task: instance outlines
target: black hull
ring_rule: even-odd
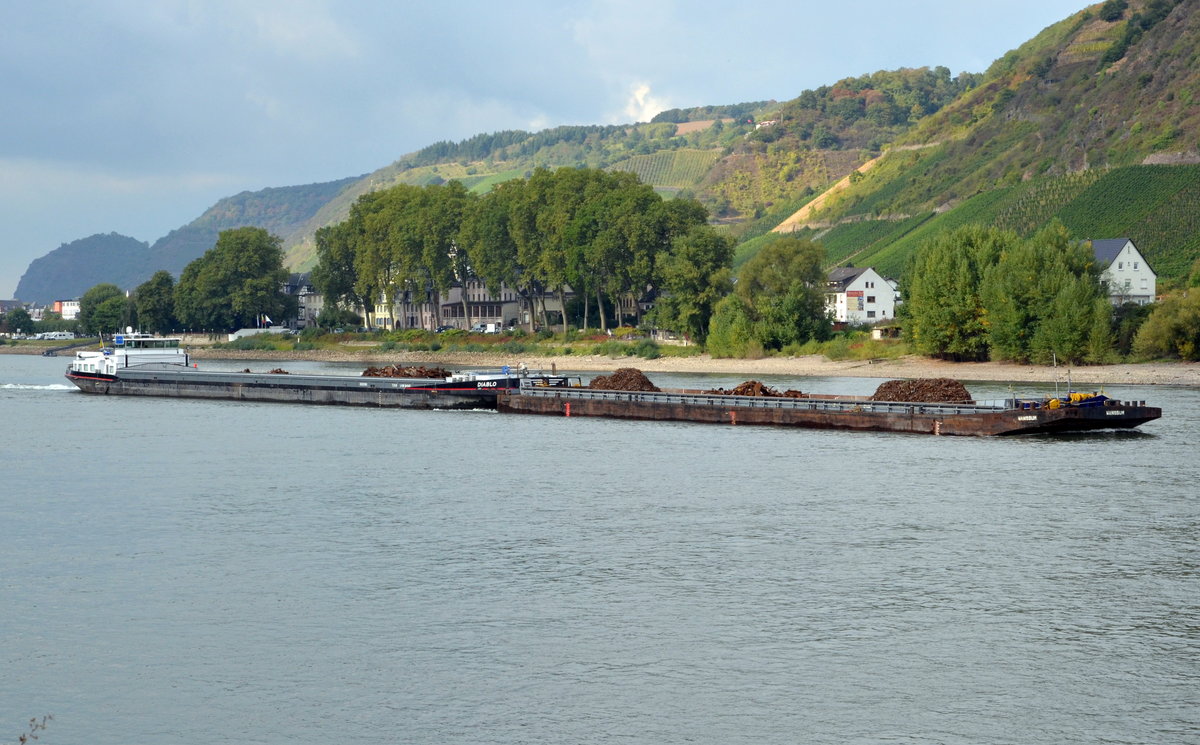
[[[67,378],[83,392],[104,395],[122,395],[288,403],[299,403],[386,408],[435,409],[495,409],[497,393],[520,384],[517,378],[484,381],[448,382],[440,380],[419,381],[366,377],[208,372],[194,371],[142,371],[122,370],[116,376],[68,373]]]

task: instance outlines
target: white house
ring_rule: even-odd
[[[882,277],[871,267],[844,267],[831,270],[828,275],[826,295],[826,305],[836,322],[849,323],[874,323],[894,318],[899,294],[894,281]]]
[[[1127,238],[1101,239],[1091,241],[1094,255],[1098,264],[1104,267],[1101,278],[1107,285],[1111,302],[1115,305],[1120,305],[1130,302],[1142,305],[1154,302],[1156,295],[1156,274],[1135,246],[1132,240]]]

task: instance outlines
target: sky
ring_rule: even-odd
[[[433,142],[510,129],[538,130],[565,124],[610,124],[646,121],[662,109],[796,97],[801,91],[878,70],[941,65],[957,72],[982,72],[999,56],[1088,4],[1083,0],[859,0],[848,2],[777,0],[737,3],[688,0],[535,0],[431,2],[401,0],[0,0],[0,299],[10,298],[30,262],[62,244],[98,233],[117,232],[150,243],[199,216],[220,198],[249,190],[327,181],[369,173]]]

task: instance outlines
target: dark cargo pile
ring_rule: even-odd
[[[800,391],[791,389],[781,392],[759,381],[749,380],[727,391],[719,388],[707,391],[704,393],[723,395],[774,397],[802,398],[807,397]]]
[[[289,374],[288,371],[280,368],[276,368],[269,371],[268,374]]]
[[[423,366],[409,367],[404,367],[396,365],[390,365],[383,367],[369,367],[361,375],[365,377],[400,378],[445,378],[451,376],[447,370],[439,367],[427,368]]]
[[[959,403],[972,403],[972,397],[960,381],[948,378],[935,378],[931,379],[899,380],[888,381],[880,385],[870,400],[894,402]]]
[[[653,384],[641,371],[635,368],[620,368],[608,376],[598,376],[592,379],[588,387],[592,389],[620,391],[651,392],[657,392],[661,390]]]

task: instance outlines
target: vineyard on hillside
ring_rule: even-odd
[[[931,217],[933,213],[925,213],[901,220],[865,220],[840,224],[832,228],[819,239],[826,249],[825,266],[832,267],[850,262],[854,266],[874,265],[870,257],[915,229]]]
[[[642,182],[656,186],[672,187],[682,189],[696,186],[721,156],[721,150],[698,150],[683,149],[677,150],[661,151],[646,155],[637,155],[612,165],[609,170],[618,170],[634,173]]]
[[[1152,165],[1127,167],[1111,170],[1060,212],[1059,216],[1075,236],[1090,238],[1131,238],[1147,258],[1159,276],[1176,277],[1185,275],[1200,254],[1200,165]]]
[[[941,233],[969,224],[996,226],[1029,237],[1058,217],[1076,239],[1129,237],[1134,240],[1161,278],[1184,277],[1200,254],[1200,165],[1158,166],[1132,166],[1108,170],[1096,170],[1031,181],[978,194],[946,212],[936,215],[926,212],[901,221],[869,220],[843,223],[823,233],[805,230],[795,234],[800,237],[818,237],[827,249],[826,265],[832,266],[849,261],[858,266],[871,266],[886,276],[900,276],[909,257],[921,243]],[[762,244],[761,239],[738,246],[737,263],[745,262]]]
[[[1003,229],[1010,229],[1022,235],[1032,234],[1045,225],[1058,214],[1064,205],[1069,204],[1104,175],[1104,170],[1094,169],[1052,178],[1041,178],[1026,182],[1014,188],[1010,197],[1004,201],[992,220],[992,224]]]

